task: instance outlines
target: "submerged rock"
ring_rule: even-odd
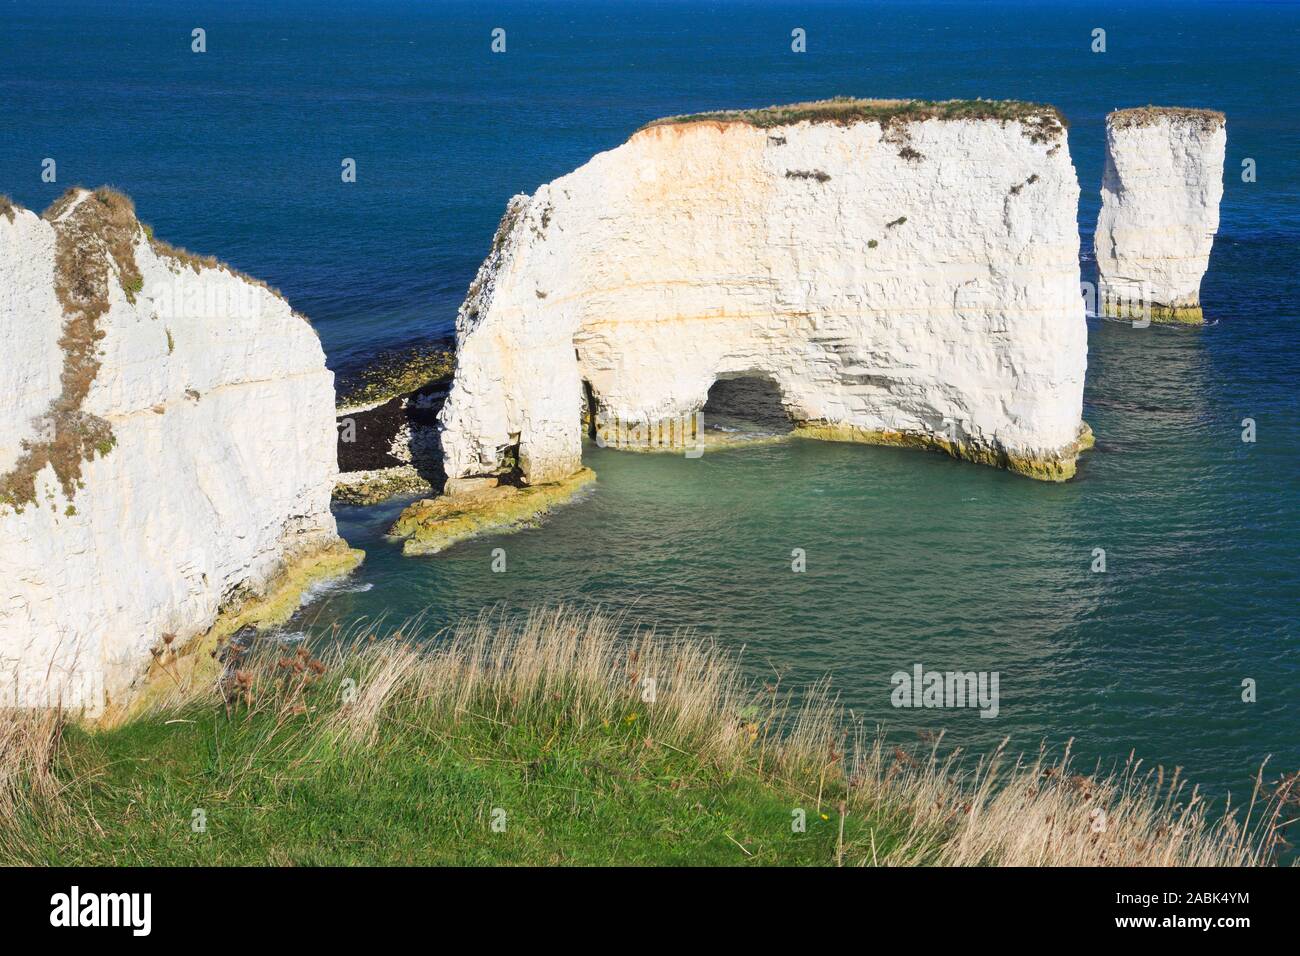
[[[452,391],[441,416],[445,471],[452,480],[513,474],[526,485],[562,481],[581,467],[584,400],[595,436],[613,446],[689,448],[700,438],[696,417],[716,379],[755,376],[775,382],[789,417],[817,435],[920,445],[1056,481],[1073,475],[1079,443],[1087,335],[1079,286],[1076,178],[1060,116],[1051,107],[995,102],[834,101],[765,110],[671,118],[638,131],[630,140],[532,194],[513,197],[457,318],[457,367]]]
[[[70,191],[41,218],[23,209],[0,219],[0,333],[6,345],[0,364],[0,669],[38,699],[61,693],[66,704],[120,713],[163,662],[170,681],[230,628],[280,620],[309,581],[350,570],[361,557],[338,538],[328,505],[336,471],[333,380],[314,329],[273,290],[211,259],[196,257],[153,239],[125,196],[103,189]]]
[[[1150,318],[1155,321],[1193,323],[1204,322],[1199,293],[1218,226],[1226,142],[1226,121],[1223,113],[1201,109],[1147,107],[1115,111],[1107,117],[1107,147],[1101,206],[1094,242],[1098,267],[1100,309],[1105,314],[1120,317]]]

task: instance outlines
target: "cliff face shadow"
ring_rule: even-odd
[[[706,430],[779,434],[786,434],[792,430],[793,423],[783,404],[780,390],[773,378],[761,373],[755,373],[718,379],[710,389],[702,411],[703,423]]]

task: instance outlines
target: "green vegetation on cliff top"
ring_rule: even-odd
[[[1122,109],[1111,112],[1107,117],[1107,126],[1118,129],[1148,126],[1162,120],[1199,126],[1206,131],[1225,125],[1227,116],[1221,111],[1209,109],[1181,107],[1161,107],[1150,105],[1142,107]]]
[[[911,99],[862,99],[850,97],[836,97],[831,99],[749,109],[722,110],[666,117],[648,123],[642,129],[658,126],[699,122],[740,122],[763,128],[791,125],[799,122],[844,124],[873,121],[885,126],[929,120],[994,120],[1004,122],[1016,121],[1033,128],[1035,133],[1045,139],[1054,138],[1068,125],[1064,117],[1054,106],[1014,100],[987,100],[983,99],[934,101]]]
[[[518,618],[483,616],[432,642],[412,624],[376,635],[366,625],[338,635],[327,652],[269,642],[229,651],[220,681],[178,682],[173,697],[116,729],[90,733],[49,712],[9,712],[0,721],[0,863],[77,865],[192,864],[1057,864],[1247,864],[1272,862],[1289,785],[1254,806],[1249,830],[1231,816],[1213,823],[1206,804],[1173,775],[1128,765],[1114,773],[1080,772],[1041,753],[1015,761],[1002,751],[973,764],[939,756],[937,742],[914,752],[883,744],[844,715],[823,683],[794,701],[781,686],[749,684],[728,655],[689,637],[632,633],[615,618],[560,609]]]

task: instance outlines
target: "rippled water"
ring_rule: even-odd
[[[1224,323],[1195,333],[1093,322],[1092,371],[1085,414],[1101,438],[1075,481],[1062,485],[1036,483],[933,453],[802,441],[706,453],[701,459],[586,449],[599,483],[537,529],[465,543],[434,559],[405,559],[382,536],[394,509],[340,509],[343,531],[370,555],[357,580],[375,584],[367,593],[339,593],[304,616],[319,621],[429,608],[435,625],[501,601],[516,607],[581,598],[628,611],[634,620],[694,628],[739,649],[756,675],[778,669],[797,682],[830,673],[849,707],[903,731],[944,728],[963,745],[990,746],[1007,734],[1026,747],[1074,736],[1086,757],[1123,757],[1132,748],[1220,788],[1241,787],[1265,754],[1300,766],[1295,699],[1299,662],[1294,615],[1300,580],[1296,564],[1295,429],[1240,382],[1223,389],[1214,352],[1235,334]],[[997,719],[981,719],[975,711],[899,711],[889,705],[890,675],[917,662],[928,668],[999,671],[1001,708]],[[1285,374],[1291,361],[1262,340],[1249,346],[1262,379]],[[1251,446],[1241,443],[1239,419],[1249,410],[1280,432]],[[1259,703],[1240,703],[1240,681],[1247,676],[1259,681]],[[491,572],[492,549],[506,548],[507,573]],[[807,572],[791,572],[791,551],[805,549]],[[1107,573],[1090,571],[1096,547],[1106,549]]]
[[[929,453],[795,441],[690,459],[587,451],[600,482],[536,531],[470,542],[432,560],[405,560],[381,535],[395,509],[340,510],[343,532],[370,555],[354,581],[323,593],[295,627],[336,618],[427,610],[440,623],[502,600],[517,608],[557,600],[591,600],[665,626],[690,626],[740,649],[757,675],[778,668],[794,681],[831,673],[847,704],[906,735],[943,726],[964,745],[987,746],[1009,733],[1025,748],[1075,735],[1085,756],[1121,760],[1133,748],[1212,787],[1240,792],[1264,755],[1291,769],[1300,766],[1297,502],[1300,260],[1300,7],[1294,4],[924,3],[462,3],[227,0],[189,5],[52,0],[6,6],[0,38],[0,191],[41,209],[69,184],[111,182],[128,191],[162,238],[223,258],[279,287],[318,327],[332,366],[351,369],[377,349],[445,334],[508,198],[571,170],[657,115],[836,95],[991,96],[1055,102],[1071,120],[1070,147],[1082,185],[1080,223],[1087,278],[1108,109],[1151,102],[1220,107],[1229,115],[1223,222],[1202,296],[1214,325],[1195,331],[1092,322],[1085,415],[1100,439],[1073,483],[1045,486]],[[892,709],[889,675],[914,665],[1000,672],[1000,716]],[[489,30],[507,28],[508,54],[488,53]],[[208,29],[208,54],[189,53],[190,29]],[[792,27],[808,30],[808,54],[789,54]],[[40,159],[58,158],[60,182],[40,182]],[[358,183],[339,182],[341,157],[357,159]],[[490,573],[489,552],[505,546],[509,572]],[[1258,681],[1258,704],[1240,703],[1242,678]],[[1107,29],[1108,53],[1090,53],[1092,28]],[[790,571],[791,549],[806,549],[807,573]],[[1244,417],[1257,420],[1258,442],[1239,440]],[[1096,547],[1106,549],[1108,572],[1089,571]],[[1258,182],[1240,181],[1245,158],[1257,161]]]

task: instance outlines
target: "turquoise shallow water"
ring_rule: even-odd
[[[586,461],[599,473],[597,485],[536,529],[467,542],[434,559],[406,559],[382,536],[396,509],[340,509],[343,534],[370,554],[358,577],[307,611],[297,625],[427,609],[435,626],[501,601],[513,608],[580,599],[627,612],[633,621],[691,628],[740,649],[755,676],[778,670],[797,683],[830,673],[847,706],[910,737],[913,731],[946,729],[956,743],[987,748],[1009,733],[1023,747],[1077,736],[1076,750],[1089,759],[1123,757],[1133,748],[1218,789],[1240,788],[1268,752],[1290,767],[1300,763],[1295,722],[1297,675],[1294,487],[1278,480],[1294,467],[1292,445],[1240,442],[1241,385],[1221,389],[1211,351],[1224,326],[1193,332],[1093,323],[1093,371],[1086,414],[1101,438],[1074,482],[1047,485],[923,452],[803,441],[711,452],[696,460],[587,447]],[[890,705],[890,675],[918,663],[928,668],[1000,672],[999,717],[982,720],[975,711],[897,710]],[[1259,703],[1240,703],[1243,677],[1259,681]],[[1095,547],[1107,550],[1107,573],[1090,571]],[[794,548],[807,552],[807,572],[790,570]],[[506,549],[507,572],[491,571],[495,548]]]
[[[1300,766],[1300,583],[1297,510],[1300,253],[1300,7],[1295,4],[1062,2],[534,3],[303,0],[196,3],[0,2],[0,191],[41,209],[69,184],[110,182],[128,191],[162,238],[221,257],[277,286],[316,324],[333,368],[351,370],[379,349],[444,335],[509,197],[566,173],[657,115],[833,96],[1016,97],[1056,103],[1071,120],[1070,147],[1080,179],[1084,273],[1089,278],[1107,110],[1150,102],[1219,107],[1230,117],[1222,223],[1202,297],[1214,324],[1202,330],[1142,329],[1092,321],[1085,415],[1100,439],[1075,482],[1055,487],[917,452],[799,442],[704,455],[699,461],[588,450],[598,485],[539,529],[469,543],[433,560],[405,560],[382,536],[393,510],[340,510],[341,528],[370,557],[355,579],[309,608],[297,625],[385,613],[396,620],[422,609],[442,623],[500,601],[517,608],[561,600],[598,602],[642,621],[693,627],[739,650],[756,675],[778,667],[794,682],[831,673],[847,704],[905,737],[942,726],[961,744],[984,748],[1009,733],[1024,748],[1073,736],[1085,757],[1121,760],[1132,748],[1222,792],[1243,790],[1263,756],[1290,770]],[[914,665],[1000,672],[1000,715],[890,708],[889,674]],[[490,29],[508,29],[508,54],[488,53]],[[189,53],[190,29],[208,30],[208,54]],[[807,29],[808,54],[789,53],[790,29]],[[508,573],[490,573],[491,548],[507,548]],[[40,182],[42,158],[58,159],[59,183]],[[339,182],[341,158],[357,159],[358,183]],[[1241,704],[1239,683],[1258,680],[1259,703]],[[1259,180],[1244,184],[1237,173],[1244,158],[1256,160]],[[1258,422],[1258,443],[1239,441],[1244,416]],[[1093,28],[1107,29],[1108,52],[1090,53]],[[807,573],[790,572],[791,549],[806,549]],[[1107,550],[1107,574],[1089,571],[1095,547]]]

